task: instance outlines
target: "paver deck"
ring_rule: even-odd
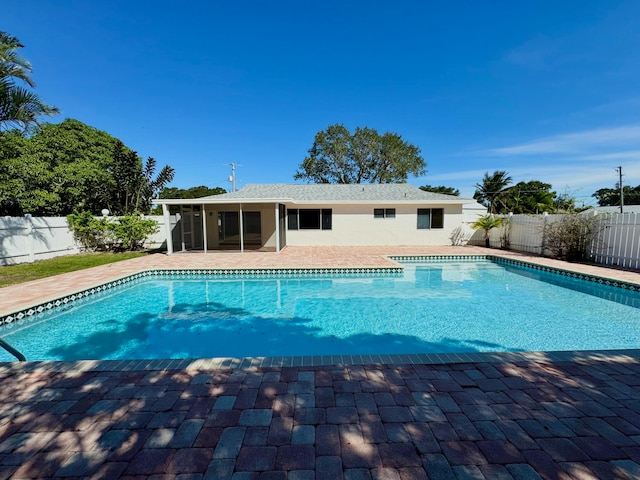
[[[197,362],[154,364],[89,362],[0,364],[0,480],[5,478],[258,479],[496,479],[640,478],[640,359],[623,351],[595,355],[565,354],[560,361],[542,354],[463,363],[332,365],[288,367],[207,368]],[[286,266],[381,266],[390,262],[383,255],[446,254],[497,254],[496,250],[410,247],[394,249],[287,249],[280,254],[224,253],[154,256],[0,289],[2,308],[10,311],[81,289],[147,268],[247,268]],[[638,283],[639,274],[571,264],[572,270]],[[568,264],[530,257],[525,259],[566,269]]]

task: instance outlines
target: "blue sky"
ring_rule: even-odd
[[[70,116],[113,135],[138,152],[177,169],[173,186],[184,188],[205,184],[229,189],[230,162],[236,162],[238,187],[250,183],[291,183],[317,132],[334,123],[395,132],[420,148],[429,168],[425,177],[408,179],[410,183],[454,186],[469,198],[486,171],[507,170],[516,181],[542,180],[590,205],[594,190],[616,185],[616,166],[623,166],[625,185],[640,185],[640,1],[413,1],[407,2],[347,1],[213,2],[32,0],[5,5],[1,29],[19,38],[26,47],[21,52],[33,65],[38,94],[63,111],[54,123]]]

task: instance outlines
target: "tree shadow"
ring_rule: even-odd
[[[284,319],[258,316],[242,308],[228,307],[216,301],[198,304],[177,304],[158,315],[142,312],[126,322],[110,319],[102,322],[101,330],[86,336],[79,335],[47,352],[47,357],[63,360],[100,359],[138,359],[287,356],[383,354],[402,354],[501,351],[508,350],[504,345],[473,339],[462,340],[446,337],[434,342],[424,340],[416,336],[394,333],[360,333],[342,336],[324,333],[322,328],[311,325],[312,320],[300,317]]]

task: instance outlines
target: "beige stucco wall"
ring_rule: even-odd
[[[287,230],[287,245],[298,246],[328,246],[333,245],[340,246],[357,245],[361,246],[372,245],[450,245],[450,236],[452,231],[463,223],[462,205],[430,205],[429,208],[444,208],[444,228],[440,229],[422,230],[417,230],[417,209],[426,207],[422,205],[381,205],[315,205],[307,207],[300,205],[289,205],[288,208],[332,208],[332,230]],[[396,208],[396,218],[374,218],[374,208]]]

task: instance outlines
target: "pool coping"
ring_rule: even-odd
[[[597,361],[636,362],[640,361],[640,349],[619,349],[613,350],[514,352],[476,352],[417,354],[328,355],[318,356],[266,357],[219,357],[199,359],[107,360],[51,361],[0,362],[0,374],[11,374],[27,372],[106,372],[195,370],[199,371],[230,370],[254,371],[261,369],[293,367],[308,368],[329,366],[366,365],[434,365],[496,363],[543,363],[572,362],[583,363]]]

